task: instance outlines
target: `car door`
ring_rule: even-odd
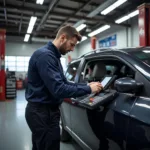
[[[60,108],[61,114],[61,119],[63,120],[64,126],[65,127],[69,128],[70,130],[71,128],[71,120],[70,122],[71,115],[70,117],[71,113],[71,110],[70,105],[72,102],[70,98],[65,98]],[[74,82],[76,75],[80,62],[80,60],[73,62],[70,64],[68,66],[67,70],[65,74],[66,78],[69,82]]]
[[[124,150],[126,147],[126,142],[127,132],[129,120],[129,113],[134,103],[135,99],[132,95],[128,94],[120,93],[118,93],[118,96],[110,103],[105,106],[105,105],[98,108],[94,110],[90,110],[81,106],[74,102],[74,105],[72,102],[71,109],[71,121],[72,131],[78,139],[83,147],[84,149],[101,150],[105,149],[106,150]],[[110,63],[106,66],[110,66],[113,59],[114,59],[114,64],[119,65],[121,64],[123,67],[124,62],[121,60],[113,56],[105,57],[98,57],[94,59],[98,59],[101,63],[105,64],[109,62]],[[85,60],[84,66],[80,72],[80,76],[84,76],[85,67],[87,64],[89,60]],[[78,98],[75,101],[77,102],[84,98]],[[120,68],[116,71],[118,74]],[[107,69],[106,72],[107,74]],[[83,97],[85,98],[86,96]]]
[[[149,92],[150,86],[150,81],[143,76],[139,72],[136,77],[136,80],[142,83],[143,83],[143,87],[140,93],[138,93],[138,95],[131,111],[130,112],[130,117],[128,130],[127,141],[127,150],[134,150],[132,149],[141,150],[149,150],[150,148],[150,118],[149,120],[150,114],[150,96]]]

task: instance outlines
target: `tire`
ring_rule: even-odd
[[[62,142],[67,142],[71,140],[71,136],[70,135],[64,128],[62,121],[60,121],[60,131],[61,129],[60,133],[60,137]]]

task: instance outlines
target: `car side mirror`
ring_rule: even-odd
[[[131,78],[127,77],[123,78],[120,78],[116,80],[114,85],[117,91],[121,93],[137,93],[142,86],[143,88],[143,83],[139,82],[138,82],[135,80]]]

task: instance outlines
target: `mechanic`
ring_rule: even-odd
[[[26,109],[25,115],[27,123],[32,133],[32,143],[33,145],[32,150],[60,150],[60,129],[59,125],[60,117],[60,112],[59,107],[62,102],[64,98],[79,97],[87,94],[100,92],[102,85],[98,82],[92,82],[88,84],[82,84],[72,83],[67,80],[64,75],[62,67],[60,61],[60,57],[73,50],[77,42],[81,40],[81,36],[74,27],[67,25],[59,30],[53,42],[50,42],[46,45],[40,48],[33,53],[29,62],[28,75],[28,80],[27,87],[25,95],[26,99],[28,102]]]

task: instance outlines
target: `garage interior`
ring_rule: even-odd
[[[79,31],[82,36],[81,42],[77,44],[74,51],[61,58],[61,61],[64,71],[66,71],[68,63],[82,55],[95,49],[106,47],[119,48],[129,47],[150,46],[150,32],[148,33],[150,26],[150,17],[143,22],[148,25],[149,23],[149,29],[148,27],[144,29],[140,27],[140,23],[139,14],[140,8],[139,6],[148,4],[150,0],[50,0],[0,0],[0,57],[1,55],[0,85],[0,150],[32,150],[31,137],[31,133],[26,123],[24,115],[25,109],[27,102],[25,99],[25,89],[27,85],[27,79],[28,63],[31,56],[35,50],[44,45],[49,41],[52,41],[55,37],[60,27],[69,24],[75,27]],[[61,143],[61,150],[79,150],[79,147],[73,140],[68,143]],[[12,92],[7,92],[10,88]]]

